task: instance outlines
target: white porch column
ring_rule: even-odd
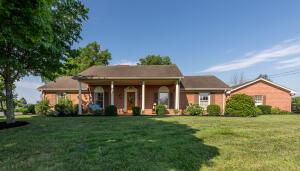
[[[143,81],[142,84],[142,113],[145,109],[145,81]]]
[[[179,110],[179,103],[180,105],[179,101],[180,97],[179,98],[180,94],[179,96],[180,93],[179,82],[178,80],[176,83],[176,88],[175,92],[176,90],[175,99],[175,109]]]
[[[81,115],[82,113],[82,88],[81,83],[82,82],[78,81],[78,98],[79,102],[78,109],[78,114]]]
[[[114,81],[111,81],[111,105],[114,105]]]

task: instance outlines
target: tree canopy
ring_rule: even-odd
[[[172,64],[171,58],[168,56],[152,55],[147,55],[146,57],[139,59],[139,63],[137,64],[142,65],[168,65]]]
[[[263,78],[267,80],[272,81],[268,75],[266,74],[261,74],[256,78]]]
[[[60,75],[68,76],[72,76],[76,75],[82,71],[94,65],[108,65],[110,60],[112,59],[111,54],[107,49],[101,50],[100,45],[96,42],[92,42],[85,46],[86,47],[76,49],[75,53],[71,54],[74,56],[71,56],[67,59],[62,67],[56,76],[62,76]]]
[[[64,62],[72,51],[72,45],[80,39],[80,35],[82,24],[87,18],[88,9],[82,4],[80,0],[53,0],[49,1],[29,0],[16,1],[2,0],[0,2],[0,76],[3,78],[4,84],[7,111],[5,113],[8,123],[11,123],[15,121],[14,116],[13,89],[14,83],[21,78],[29,74],[36,75],[40,75],[51,80],[55,77],[54,73],[61,68]]]

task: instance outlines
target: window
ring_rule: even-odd
[[[200,101],[199,99],[199,105],[205,109],[206,109],[210,102],[209,101],[209,93],[200,93],[200,98],[199,96]]]
[[[56,104],[58,104],[59,100],[59,99],[63,99],[67,98],[67,93],[61,92],[59,93],[57,93],[56,96],[57,97],[56,100]]]
[[[163,86],[159,88],[159,97],[158,104],[162,104],[166,106],[168,109],[169,103],[169,91],[168,87],[164,86]]]
[[[263,105],[263,96],[259,95],[256,95],[254,99],[255,100],[255,104],[256,106],[261,105]]]
[[[97,104],[101,107],[99,108],[104,108],[104,91],[102,87],[96,87],[94,90],[94,104]]]

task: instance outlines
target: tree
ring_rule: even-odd
[[[268,75],[266,74],[261,74],[256,78],[262,78],[267,80],[272,81]]]
[[[139,63],[137,64],[142,65],[168,65],[172,64],[171,60],[169,56],[168,56],[152,55],[149,55],[144,58],[139,59]]]
[[[238,85],[243,83],[246,82],[246,81],[244,77],[244,73],[236,73],[231,77],[230,84],[234,86],[234,85]]]
[[[101,50],[100,46],[97,42],[94,42],[90,43],[86,46],[77,50],[77,56],[76,56],[72,58],[68,58],[62,69],[62,74],[60,75],[65,75],[72,76],[76,75],[82,71],[94,65],[108,65],[110,60],[113,58],[111,58],[111,54],[106,48],[105,50]]]
[[[296,97],[293,97],[292,102],[295,107],[295,112],[298,112],[299,114],[300,110],[300,96]]]
[[[11,123],[15,122],[14,111],[13,88],[16,81],[27,75],[40,75],[51,80],[55,77],[54,73],[59,70],[68,56],[72,52],[71,48],[74,42],[76,42],[81,38],[80,35],[82,24],[87,18],[88,9],[78,0],[53,0],[49,1],[29,0],[16,1],[2,0],[0,3],[0,75],[3,79],[4,83],[6,107],[7,109],[5,113],[7,123]]]

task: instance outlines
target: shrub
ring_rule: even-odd
[[[263,114],[262,110],[258,107],[255,108],[256,114],[257,115],[262,115]]]
[[[234,94],[236,95],[232,95],[227,101],[225,109],[225,115],[228,116],[246,117],[249,116],[256,116],[255,103],[252,97],[245,94]]]
[[[67,98],[60,98],[59,100],[58,98],[58,103],[56,104],[54,108],[57,113],[57,116],[69,116],[73,115],[74,111],[73,110],[73,105],[71,100]]]
[[[212,104],[207,106],[207,111],[208,115],[215,116],[217,116],[221,114],[221,110],[220,106],[215,104]]]
[[[95,115],[99,116],[100,115],[104,115],[104,113],[103,109],[96,109],[98,110],[94,110],[93,113]]]
[[[162,115],[166,114],[166,109],[165,105],[161,104],[158,104],[156,107],[156,114],[158,115]]]
[[[49,103],[50,102],[46,99],[44,99],[38,102],[37,103],[35,106],[35,113],[38,114],[42,114],[46,115],[50,108]]]
[[[134,116],[138,116],[141,115],[141,108],[139,107],[134,107],[132,108],[133,114]]]
[[[203,115],[204,113],[204,108],[203,108],[197,104],[189,104],[185,110],[186,113],[192,115]]]
[[[256,107],[260,108],[263,114],[271,114],[271,112],[272,106],[266,105],[259,105]]]
[[[271,113],[272,114],[277,115],[279,115],[284,114],[282,115],[287,114],[292,114],[290,112],[283,110],[279,109],[281,108],[276,107],[274,108],[272,108]]]
[[[116,116],[117,114],[117,109],[115,105],[110,105],[106,107],[105,110],[105,115],[112,116]]]
[[[176,114],[176,115],[180,113],[180,110],[176,109],[174,110],[174,114]]]
[[[29,114],[30,113],[31,114],[35,114],[35,105],[33,104],[30,104],[26,105],[26,107],[27,109],[25,114]]]
[[[78,113],[79,109],[78,111],[79,104],[75,104],[74,106],[73,104],[73,114],[74,116],[78,115]]]

